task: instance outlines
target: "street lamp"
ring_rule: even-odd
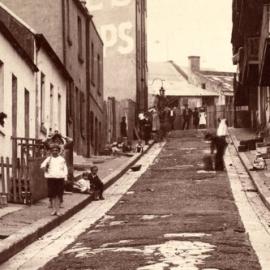
[[[161,81],[161,86],[159,92],[161,93],[162,91],[164,95],[165,91],[165,90],[163,86],[163,82],[166,80],[159,78],[154,78],[152,81],[151,85],[154,85],[152,84],[156,81]]]

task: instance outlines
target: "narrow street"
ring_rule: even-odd
[[[171,136],[160,152],[162,145],[156,144],[138,163],[143,165],[139,172],[128,172],[105,192],[105,201],[93,202],[79,213],[2,265],[0,269],[74,269],[129,270],[136,269],[141,270],[162,269],[241,270],[269,269],[269,256],[266,251],[269,250],[269,234],[258,214],[254,212],[248,198],[243,191],[243,181],[247,181],[247,177],[237,157],[233,146],[229,146],[225,160],[228,172],[205,172],[202,167],[202,156],[209,151],[209,145],[202,140],[203,136],[202,132],[188,131],[176,131]],[[251,184],[246,184],[246,190],[251,189]],[[258,259],[253,249],[257,251]]]

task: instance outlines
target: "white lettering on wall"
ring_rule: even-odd
[[[104,45],[104,57],[106,57],[107,48],[113,47],[117,42],[117,29],[115,25],[111,24],[107,24],[100,27],[100,31],[101,35]]]
[[[121,45],[119,46],[118,51],[122,54],[128,54],[132,52],[134,48],[134,40],[130,35],[131,32],[132,34],[132,23],[130,22],[124,22],[119,25],[119,36],[120,40],[124,41],[126,44],[125,46]]]
[[[112,0],[111,5],[113,6],[120,7],[129,5],[131,2],[131,0]]]
[[[106,57],[108,48],[112,48],[115,46],[117,47],[117,51],[122,54],[127,54],[131,53],[134,49],[134,40],[132,36],[131,37],[132,31],[132,27],[133,27],[131,22],[123,22],[117,26],[113,24],[109,24],[101,26],[100,29],[101,36],[103,40],[104,44],[104,57]]]

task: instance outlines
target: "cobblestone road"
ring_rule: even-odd
[[[34,245],[26,251],[6,264],[7,269],[25,269],[62,270],[66,269],[125,270],[161,270],[165,269],[202,270],[250,270],[269,269],[261,267],[249,240],[249,236],[241,220],[233,195],[228,175],[236,182],[232,186],[234,194],[241,193],[242,185],[239,179],[247,176],[242,172],[236,170],[237,164],[230,156],[226,156],[226,165],[229,172],[205,172],[202,168],[202,157],[209,151],[209,145],[202,141],[202,134],[190,131],[184,133],[179,131],[173,134],[154,161],[154,156],[160,152],[157,145],[149,152],[150,157],[141,160],[144,171],[148,162],[152,164],[142,175],[130,173],[125,175],[107,191],[106,200],[95,204],[90,205],[77,217],[73,217],[77,221],[76,225],[69,223],[70,231],[67,230],[67,225],[63,225],[61,234],[52,232],[46,247],[39,244]],[[246,215],[241,214],[248,228],[250,224],[246,220],[251,210],[239,194],[237,201]],[[21,260],[24,255],[24,261],[19,268],[14,268],[17,262]],[[256,237],[251,240],[256,242]],[[78,236],[79,231],[83,233]]]
[[[168,142],[154,163],[111,210],[99,221],[82,235],[58,257],[46,265],[43,269],[118,269],[128,270],[137,269],[141,270],[160,269],[209,269],[252,270],[261,269],[256,256],[251,246],[235,205],[227,175],[225,172],[217,173],[203,172],[201,165],[202,156],[207,152],[209,146],[202,141],[202,136],[197,133],[186,132],[184,137],[182,132],[177,132]]]

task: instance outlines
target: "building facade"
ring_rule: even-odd
[[[214,107],[215,101],[219,95],[216,91],[212,91],[207,89],[203,89],[200,85],[196,86],[190,83],[188,79],[189,78],[187,72],[183,70],[172,61],[166,62],[149,62],[149,103],[151,107],[156,107],[157,96],[161,87],[165,90],[165,94],[167,98],[167,106],[175,112],[174,127],[176,129],[182,129],[183,125],[183,111],[186,105],[193,111],[196,107],[198,110],[207,108],[207,127],[210,128],[215,127],[217,114],[215,110],[210,111],[210,106]]]
[[[129,121],[128,125],[130,130],[129,133],[133,135],[133,130],[136,120],[136,113],[147,110],[148,105],[147,102],[148,91],[147,84],[147,48],[146,19],[147,13],[146,0],[102,0],[98,1],[94,0],[87,0],[87,7],[93,15],[93,20],[95,23],[104,43],[104,95],[106,99],[113,97],[118,103],[124,101],[125,104],[130,104],[131,108],[125,110],[133,113],[133,106],[135,102],[135,114],[128,116]],[[117,123],[119,119],[107,120],[112,123]],[[117,139],[115,138],[120,135],[117,133],[113,138],[108,141]],[[118,125],[113,128],[118,130]],[[110,98],[108,104],[112,103]],[[134,137],[131,135],[131,139]]]
[[[0,22],[0,111],[7,115],[4,126],[0,126],[0,156],[12,158],[12,147],[11,136],[16,137],[35,137],[35,128],[36,124],[35,119],[35,114],[36,110],[35,105],[35,97],[36,93],[35,84],[35,78],[38,68],[26,53],[3,23]]]
[[[94,80],[91,76],[95,73],[91,68],[102,67],[103,55],[102,42],[98,34],[94,29],[89,12],[81,1],[77,0],[57,0],[53,1],[33,0],[4,0],[3,3],[10,9],[38,32],[43,34],[51,45],[53,49],[72,77],[73,81],[68,88],[67,103],[67,134],[74,139],[74,149],[78,154],[88,156],[94,153],[98,153],[99,148],[101,148],[101,136],[91,137],[91,129],[94,129],[91,125],[91,109],[94,114],[94,123],[96,119],[99,126],[103,124],[103,106],[99,107],[100,101],[103,96],[102,70],[100,71],[98,87],[101,95],[97,95],[90,91],[95,91],[90,83]],[[98,59],[91,59],[99,54],[99,65],[96,64]],[[93,53],[91,45],[94,40],[95,51]],[[92,141],[93,139],[98,141]]]
[[[1,111],[7,115],[7,123],[2,129],[4,140],[1,141],[1,155],[8,157],[12,157],[12,142],[10,137],[14,138],[45,139],[49,132],[56,130],[66,137],[66,99],[68,87],[72,79],[62,63],[48,42],[42,34],[38,34],[14,14],[1,4],[0,9],[0,22],[2,31],[12,42],[14,53],[9,47],[3,38],[0,43],[1,49],[1,79],[2,83],[1,96]],[[24,65],[21,63],[28,63],[28,67]],[[19,56],[22,56],[22,62]],[[20,42],[24,40],[28,42]]]
[[[231,38],[233,53],[233,62],[237,67],[238,71],[234,83],[236,111],[237,122],[238,126],[251,127],[258,130],[269,130],[270,116],[270,105],[269,74],[270,70],[269,55],[269,43],[268,38],[270,33],[269,28],[270,0],[233,0],[233,25]]]

